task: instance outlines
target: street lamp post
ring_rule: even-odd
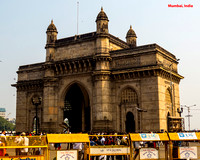
[[[41,103],[42,99],[41,97],[33,97],[32,99],[32,103],[35,107],[36,111],[36,136],[38,133],[38,107]]]
[[[183,109],[182,106],[180,110],[180,108],[177,108],[177,111],[179,114],[181,118],[181,113],[183,113]]]
[[[179,127],[181,131],[184,129],[184,124],[183,120],[184,119],[180,119],[180,123],[180,127]],[[183,108],[181,107],[182,108],[177,108],[177,112],[179,113],[180,118],[181,118],[181,113],[183,113]]]
[[[137,107],[136,108],[139,113],[146,112],[148,111]],[[141,131],[141,114],[140,116],[140,133]]]

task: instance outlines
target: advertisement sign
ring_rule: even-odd
[[[159,158],[158,155],[158,150],[157,150],[154,148],[141,148],[140,151],[140,159],[158,159]]]
[[[197,147],[179,147],[179,159],[189,159],[187,158],[192,159],[197,159],[198,155],[197,157]]]
[[[192,133],[177,133],[179,137],[179,139],[197,139],[195,132],[190,132]]]
[[[77,160],[78,158],[78,154],[77,150],[67,150],[65,151],[57,151],[57,160]]]
[[[90,154],[93,155],[125,155],[130,154],[130,148],[126,147],[127,148],[90,148]]]
[[[32,156],[25,156],[27,157],[23,156],[18,157],[14,156],[16,157],[8,156],[10,157],[0,158],[0,160],[45,160],[44,156],[36,156],[38,157]]]
[[[151,141],[156,140],[160,140],[160,138],[158,134],[153,133],[149,133],[145,134],[147,133],[144,133],[140,134],[141,139],[144,140],[150,140]]]

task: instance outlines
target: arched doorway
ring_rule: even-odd
[[[126,133],[134,133],[135,131],[135,121],[134,116],[132,112],[128,112],[126,115]]]
[[[71,132],[75,132],[90,131],[90,112],[89,101],[89,97],[86,91],[83,87],[76,83],[72,85],[71,85],[68,90],[65,97],[64,115],[64,119],[67,118],[68,118],[69,122],[70,127],[71,126],[70,130]]]

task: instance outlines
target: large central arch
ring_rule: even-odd
[[[73,83],[75,84],[70,85],[65,96],[64,103],[64,110],[63,115],[64,119],[67,118],[68,118],[69,122],[70,127],[71,125],[70,131],[73,132],[77,132],[90,131],[90,114],[89,97],[87,91],[80,85],[77,83]]]

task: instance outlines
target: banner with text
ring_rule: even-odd
[[[78,154],[77,150],[67,150],[65,151],[57,151],[57,160],[77,160],[78,158]]]
[[[189,159],[187,158],[192,159],[197,159],[198,155],[197,157],[197,147],[179,147],[179,159]]]
[[[158,134],[152,133],[144,133],[140,134],[141,139],[144,140],[152,141],[155,140],[160,140],[160,138]]]
[[[130,154],[130,148],[128,147],[124,147],[126,148],[90,148],[90,154],[93,155],[126,155]]]
[[[190,132],[192,133],[177,133],[179,137],[179,139],[187,139],[185,140],[193,139],[197,139],[195,132]]]
[[[140,159],[158,159],[159,158],[158,155],[158,150],[157,150],[154,148],[141,148],[140,151]]]
[[[36,156],[38,157],[34,156],[19,156],[21,157],[17,156],[8,156],[10,157],[0,158],[0,160],[45,160],[45,157],[43,156]]]

